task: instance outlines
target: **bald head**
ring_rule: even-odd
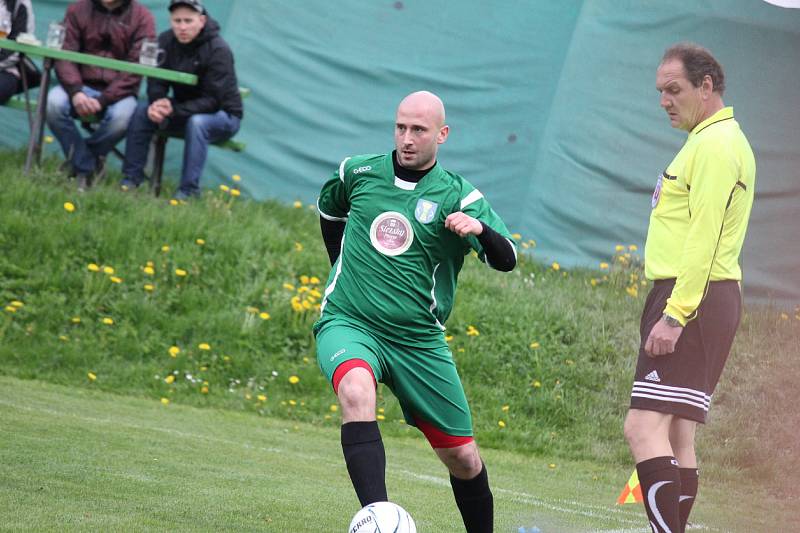
[[[409,94],[401,101],[397,109],[395,129],[395,145],[398,162],[405,168],[413,170],[424,170],[432,167],[435,163],[438,150],[438,145],[444,143],[449,133],[449,128],[445,123],[445,112],[443,103],[439,97],[429,91],[420,91]]]
[[[398,107],[398,114],[401,109],[405,112],[420,116],[428,117],[436,126],[441,127],[445,125],[445,110],[443,102],[438,96],[431,92],[427,91],[418,91],[410,94],[401,101]]]

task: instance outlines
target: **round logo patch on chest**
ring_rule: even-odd
[[[405,252],[411,245],[414,237],[411,225],[408,219],[402,213],[389,211],[382,213],[375,218],[371,225],[370,232],[370,240],[375,249],[386,255],[393,256],[399,255]]]

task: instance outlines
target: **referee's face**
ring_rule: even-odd
[[[402,167],[412,170],[422,170],[430,168],[435,162],[439,144],[445,142],[449,131],[449,127],[443,124],[443,110],[438,109],[441,103],[430,99],[426,94],[418,96],[414,94],[402,101],[397,111],[395,130],[395,144],[398,161]]]
[[[704,101],[706,97],[703,83],[700,87],[694,87],[687,77],[682,60],[676,59],[671,59],[658,66],[656,81],[656,88],[661,94],[660,105],[668,114],[672,127],[684,130],[690,131],[705,118],[705,108]]]

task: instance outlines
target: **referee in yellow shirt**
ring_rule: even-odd
[[[648,517],[654,533],[683,533],[697,492],[698,478],[694,443],[696,423],[705,423],[711,397],[728,356],[741,315],[740,268],[738,261],[753,201],[756,169],[753,151],[734,117],[733,108],[723,106],[724,70],[708,50],[691,43],[679,43],[667,49],[656,73],[656,87],[661,95],[660,106],[667,112],[672,127],[690,132],[684,146],[659,177],[654,194],[645,252],[646,277],[655,281],[644,307],[640,324],[641,344],[624,432],[635,460]]]

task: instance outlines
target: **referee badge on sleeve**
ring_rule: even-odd
[[[653,209],[657,206],[660,199],[661,192],[663,180],[663,173],[658,175],[656,186],[652,196],[651,202],[651,206]]]

